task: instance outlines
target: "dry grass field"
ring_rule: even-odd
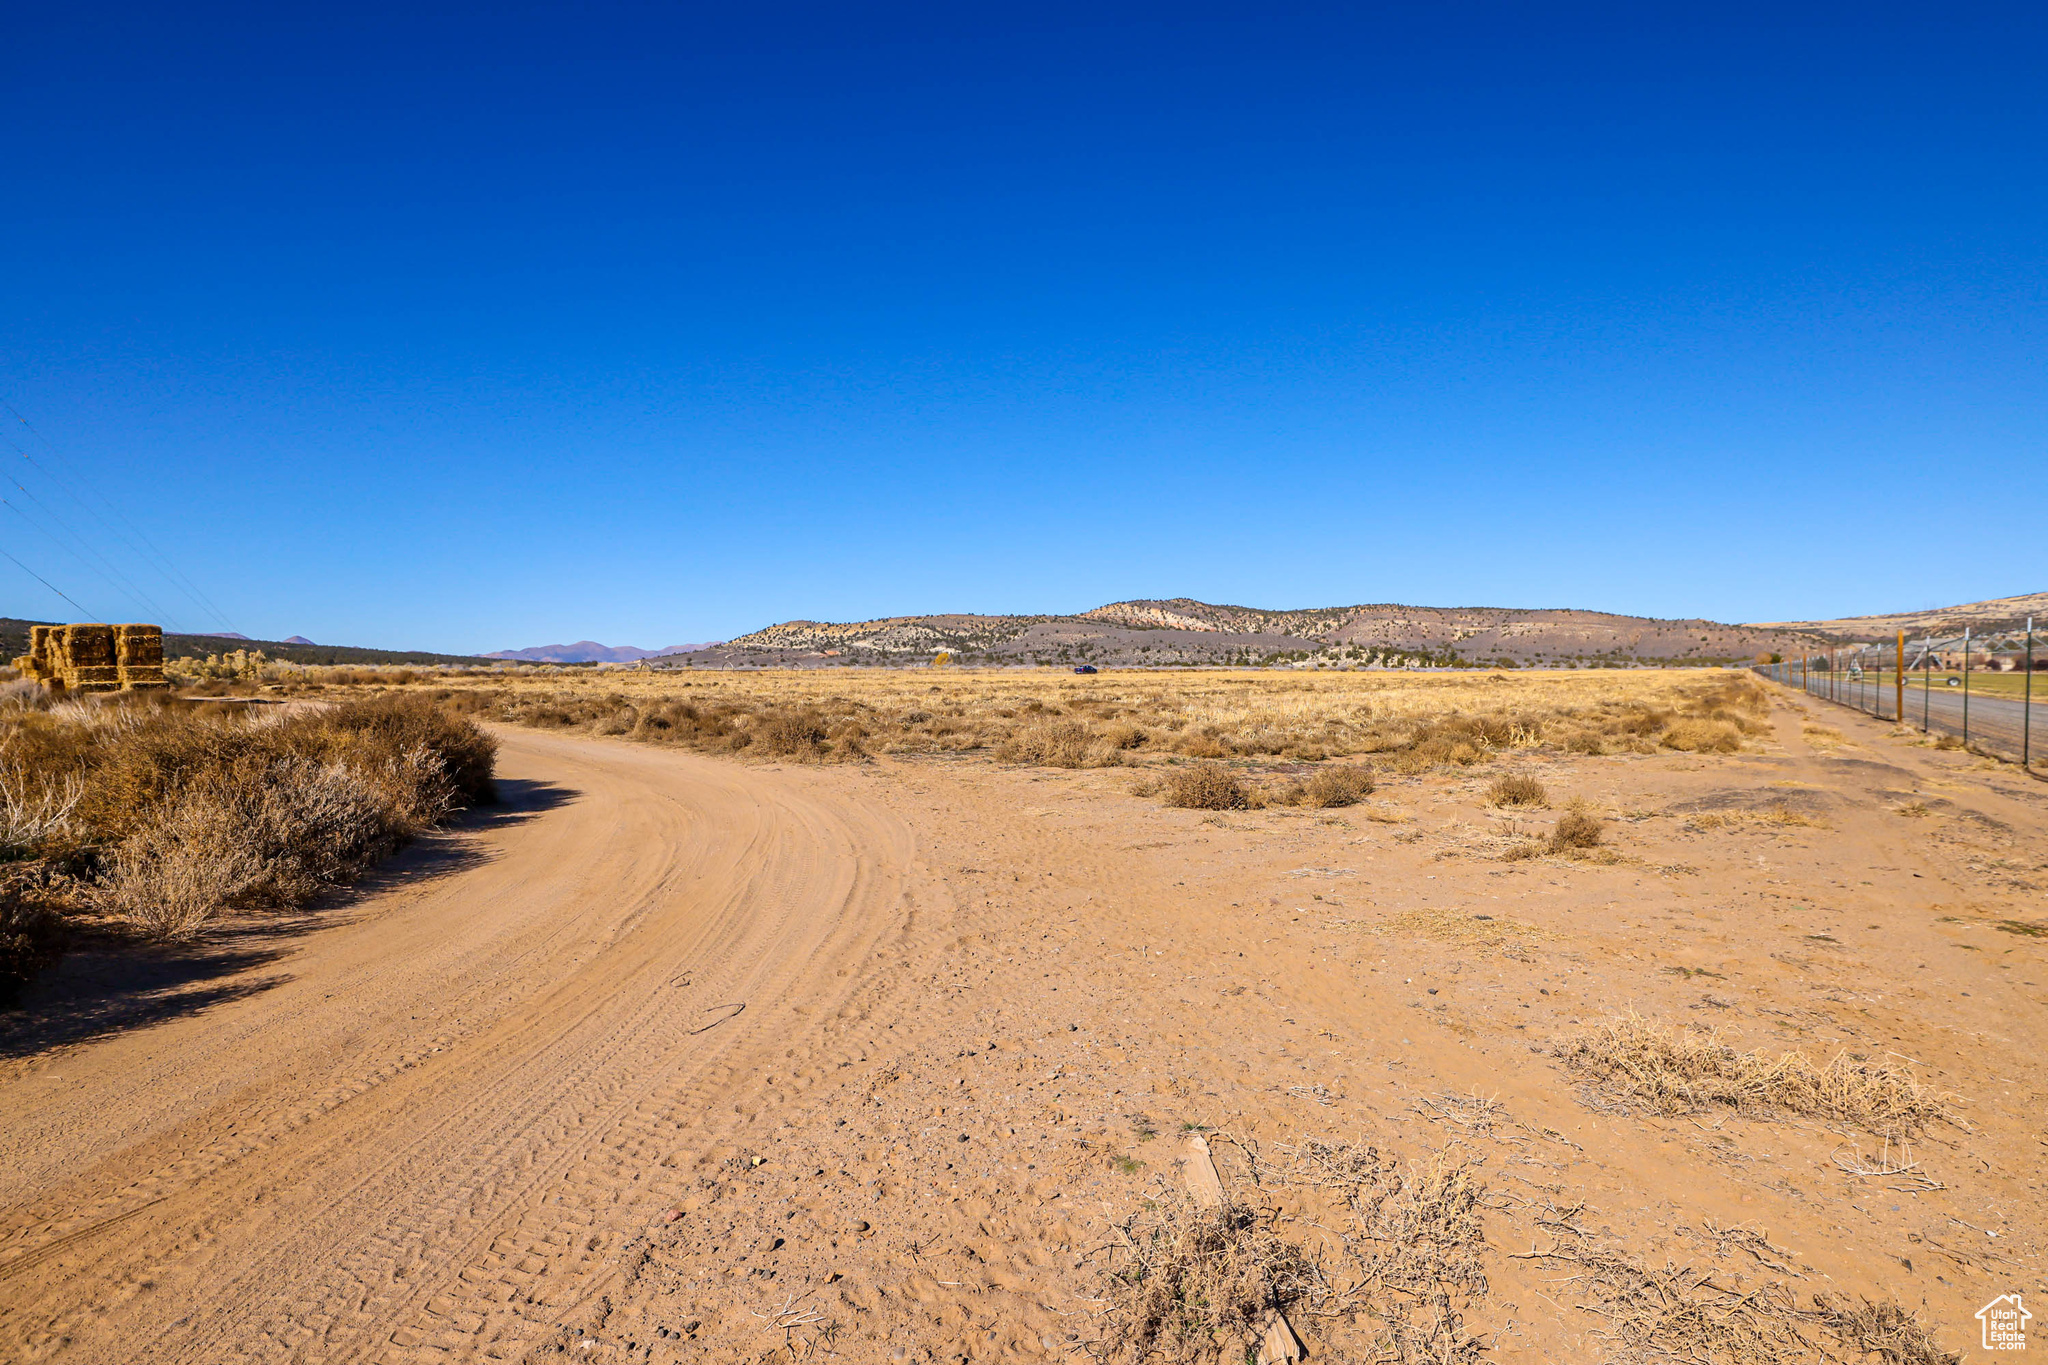
[[[509,791],[554,791],[553,803],[475,835],[477,855],[417,918],[401,896],[291,959],[292,985],[180,1021],[195,1045],[251,1011],[280,1061],[221,1060],[277,1130],[219,1113],[309,1187],[300,1218],[276,1218],[260,1166],[159,1203],[116,1244],[45,1242],[69,1185],[13,1185],[0,1245],[61,1246],[14,1280],[0,1251],[0,1321],[44,1360],[116,1360],[128,1341],[292,1346],[305,1359],[584,1361],[1280,1361],[1297,1337],[1313,1360],[1923,1365],[1962,1359],[1984,1302],[2048,1287],[2039,1056],[2048,1042],[2048,796],[2017,771],[1724,671],[1451,673],[1008,673],[940,671],[672,674],[582,670],[412,674],[293,670],[261,684],[304,700],[406,695],[497,725]],[[342,1018],[365,1079],[309,1068],[353,1100],[316,1121],[291,1117],[340,979],[357,995]],[[179,1190],[190,1140],[69,1157],[87,1187]],[[82,1106],[124,1084],[114,1043],[15,1062],[26,1099],[73,1103],[45,1074],[87,1077]],[[247,1262],[295,1266],[280,1282],[219,1291],[188,1224]],[[406,916],[405,968],[365,971]],[[524,926],[499,959],[474,957],[506,915]],[[0,1146],[22,1172],[41,1168],[27,1138]]]
[[[414,682],[464,710],[545,729],[575,730],[741,756],[809,762],[856,761],[872,756],[970,756],[1064,768],[1112,767],[1189,758],[1242,760],[1265,765],[1372,756],[1400,771],[1471,765],[1499,752],[1546,749],[1586,754],[1680,750],[1734,751],[1759,724],[1762,687],[1744,674],[1701,670],[1428,673],[1120,672],[1088,676],[1063,671],[926,669],[701,673],[571,670],[452,675]],[[304,670],[279,688],[285,694],[378,685],[360,670],[341,671],[344,681],[323,684],[322,670]]]

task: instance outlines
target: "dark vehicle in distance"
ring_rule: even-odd
[[[1099,671],[1096,666],[1083,664],[1074,667],[1073,671],[1077,674],[1095,674]]]

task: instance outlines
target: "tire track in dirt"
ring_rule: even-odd
[[[574,785],[581,797],[518,828],[485,837],[487,862],[314,940],[291,961],[292,987],[178,1022],[178,1035],[260,1036],[271,1061],[247,1084],[0,1213],[0,1333],[36,1360],[442,1360],[508,1356],[601,1278],[666,1197],[647,1171],[728,1126],[715,1115],[758,1104],[761,1068],[821,1071],[820,1025],[846,1006],[863,977],[853,969],[905,923],[911,841],[901,825],[762,772],[624,745],[507,733],[504,769]],[[62,1062],[80,1116],[98,1091],[132,1107],[154,1098],[131,1069],[153,1051],[123,1041],[80,1049]],[[368,1014],[376,1037],[336,1073],[328,1032]],[[434,957],[445,941],[487,936],[499,920],[521,928],[491,953]],[[419,953],[430,969],[375,968],[379,933]],[[290,1010],[343,984],[359,995],[347,1020],[331,1008],[296,1017]],[[720,1005],[748,1006],[705,1032]],[[489,972],[436,979],[433,966]],[[0,1156],[18,1135],[0,1128]]]

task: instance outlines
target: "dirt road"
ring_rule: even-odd
[[[905,928],[906,832],[885,817],[817,799],[768,774],[636,748],[508,732],[500,765],[515,817],[453,838],[475,867],[367,898],[347,923],[318,932],[284,963],[285,978],[225,1005],[88,1046],[12,1077],[0,1135],[0,1356],[33,1360],[221,1362],[498,1355],[602,1287],[621,1249],[672,1199],[653,1159],[715,1138],[740,1077],[766,1066],[825,1065],[804,1022],[848,1007],[857,963]]]

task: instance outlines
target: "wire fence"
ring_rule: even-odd
[[[2048,672],[2048,649],[2037,651],[2032,618],[2022,628],[1909,639],[1903,633],[1888,642],[1840,647],[1801,658],[1754,665],[1756,673],[1811,695],[1937,735],[1953,736],[1965,748],[2033,767],[2042,761],[2036,738],[2048,740],[2048,694],[2038,715],[2035,708],[2036,670]],[[2048,689],[2048,675],[2039,682]]]

